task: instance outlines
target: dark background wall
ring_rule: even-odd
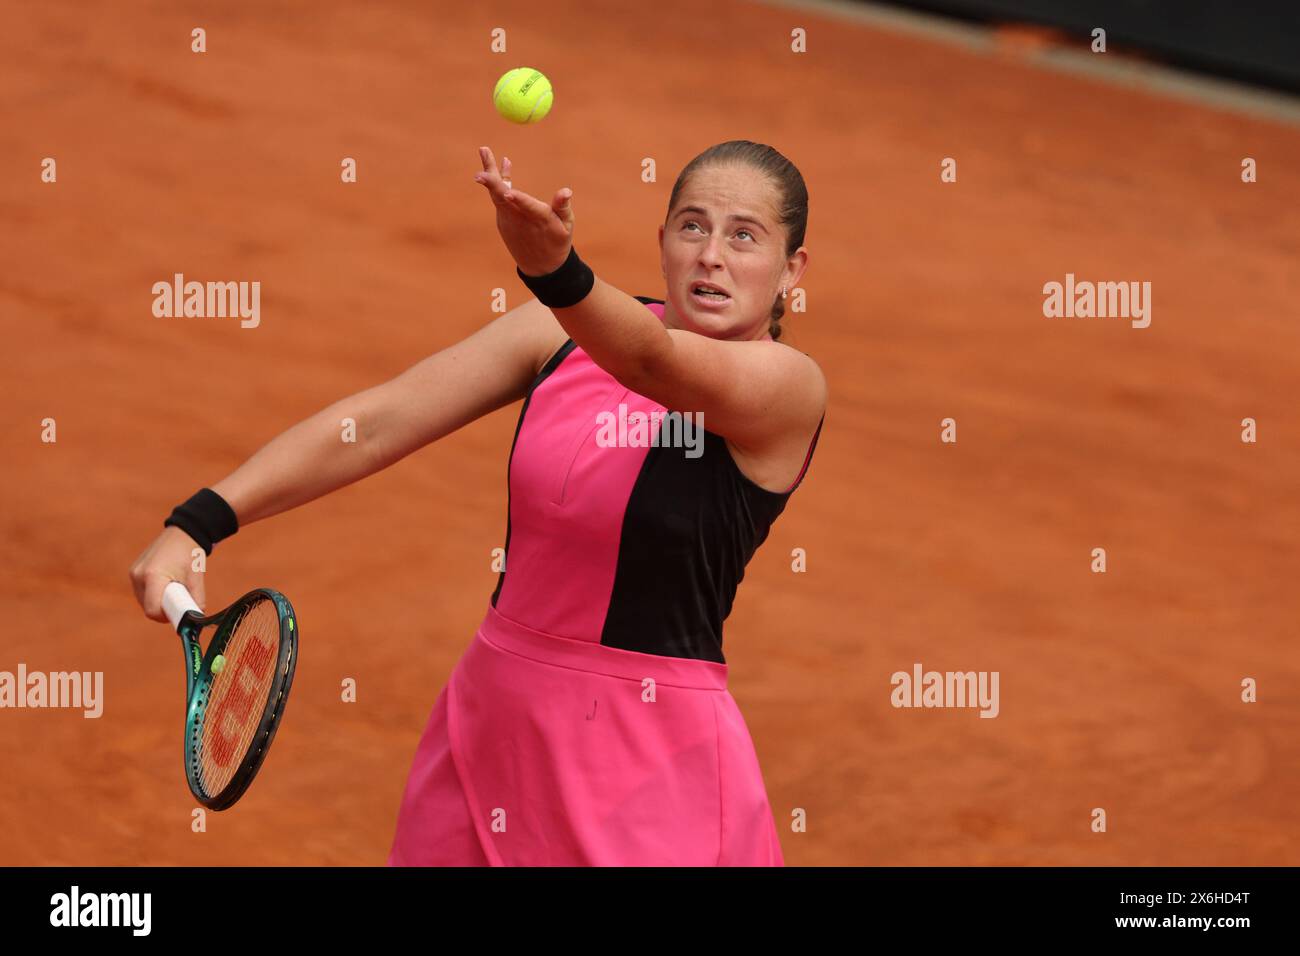
[[[1083,2],[1064,0],[885,0],[893,5],[931,11],[982,21],[1001,22],[1015,21],[1054,26],[1081,39],[1089,39],[1093,27],[1104,27],[1109,50],[1135,49],[1172,64],[1300,93],[1300,4],[1292,0],[1089,0]]]

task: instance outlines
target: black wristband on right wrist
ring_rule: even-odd
[[[571,246],[570,252],[564,263],[554,271],[542,276],[528,276],[517,267],[516,271],[520,279],[542,304],[550,308],[569,307],[578,303],[588,295],[594,286],[594,272],[578,257],[575,247]]]
[[[174,508],[171,514],[164,522],[164,526],[175,526],[191,536],[209,556],[216,543],[235,534],[238,529],[238,519],[232,508],[220,495],[208,488],[202,488],[187,500]]]

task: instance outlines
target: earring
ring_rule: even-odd
[[[781,295],[783,299],[787,298],[787,295],[786,288],[783,284]]]

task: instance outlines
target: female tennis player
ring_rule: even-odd
[[[786,298],[806,270],[807,189],[795,166],[770,146],[731,140],[693,158],[676,179],[659,237],[667,298],[632,297],[597,278],[576,254],[571,190],[560,189],[549,205],[513,187],[508,158],[500,167],[485,146],[477,175],[495,207],[498,230],[534,298],[392,380],[324,410],[271,441],[230,476],[175,508],[161,536],[138,559],[130,575],[146,615],[161,621],[160,595],[168,580],[182,580],[202,604],[202,578],[189,570],[195,543],[207,549],[242,526],[303,503],[374,472],[513,400],[524,399],[509,458],[505,564],[475,636],[435,703],[409,773],[388,862],[393,865],[783,865],[782,852],[751,738],[728,687],[721,635],[745,567],[806,472],[824,419],[828,387],[813,359],[777,341]],[[337,455],[337,422],[343,413],[358,420],[370,456]]]

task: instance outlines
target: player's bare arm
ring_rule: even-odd
[[[305,503],[383,469],[485,415],[521,398],[547,356],[564,338],[551,313],[532,299],[456,344],[427,357],[393,379],[339,401],[277,436],[231,475],[211,487],[233,507],[242,526]],[[356,421],[357,444],[340,450],[339,425],[344,417]]]
[[[522,397],[538,370],[566,337],[551,313],[532,298],[461,341],[422,360],[393,379],[336,402],[272,439],[234,472],[211,487],[235,511],[240,527],[306,503],[376,472],[473,421]],[[162,592],[168,581],[184,582],[201,608],[206,605],[203,575],[191,569],[194,540],[178,527],[167,527],[138,557],[129,571],[135,595],[149,619],[163,621]],[[359,435],[356,444],[340,442],[341,419],[353,418]]]

